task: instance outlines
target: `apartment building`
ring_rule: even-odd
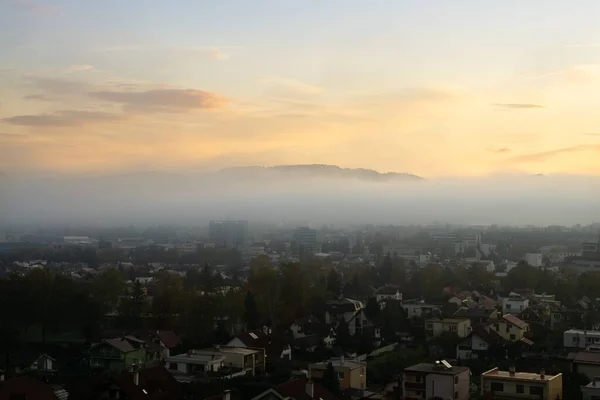
[[[471,332],[471,323],[470,319],[464,318],[446,318],[444,319],[429,319],[425,321],[425,330],[426,336],[430,338],[439,336],[445,332],[454,332],[461,338],[467,337]]]
[[[470,382],[470,370],[466,367],[451,366],[448,362],[442,360],[434,363],[420,363],[404,369],[402,383],[402,398],[406,400],[426,400],[436,398],[446,399],[465,400],[469,400]]]
[[[538,400],[559,400],[563,398],[562,389],[562,374],[552,375],[547,375],[543,369],[540,373],[517,372],[513,366],[508,371],[504,371],[494,368],[481,374],[481,395],[494,400],[505,400],[530,398]]]

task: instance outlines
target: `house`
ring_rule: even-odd
[[[425,300],[416,299],[411,300],[403,301],[402,306],[405,311],[408,318],[413,318],[430,317],[434,315],[441,315],[441,307],[438,305],[428,304],[423,301]]]
[[[585,349],[591,346],[600,346],[600,331],[571,329],[563,332],[563,346],[566,348],[574,348]]]
[[[225,356],[216,354],[213,352],[206,352],[191,350],[184,354],[171,356],[165,360],[168,370],[177,381],[183,383],[189,383],[194,381],[197,377],[210,372],[218,373],[221,369],[225,369]]]
[[[582,394],[582,400],[595,400],[600,398],[600,378],[594,377],[588,385],[580,387]]]
[[[439,336],[445,332],[452,332],[457,334],[461,338],[467,337],[471,331],[471,322],[469,319],[461,318],[447,318],[443,319],[429,319],[425,321],[425,333],[428,338],[431,338]]]
[[[464,302],[473,300],[472,299],[472,293],[469,291],[465,290],[455,294],[448,300],[449,303],[457,305],[458,307],[462,306]]]
[[[482,326],[473,328],[472,332],[457,345],[456,356],[459,360],[479,359],[487,357],[493,345],[500,345],[506,342],[504,339],[494,331]]]
[[[381,303],[390,300],[402,301],[403,297],[397,286],[391,285],[387,285],[377,289],[374,294],[375,297],[378,303]]]
[[[291,348],[290,343],[280,340],[273,335],[271,329],[264,327],[266,328],[239,333],[224,346],[229,347],[238,347],[264,350],[267,359],[269,363],[274,362],[277,360],[291,360]]]
[[[212,351],[213,353],[225,356],[225,365],[231,367],[242,370],[247,375],[254,376],[259,373],[264,372],[265,368],[265,351],[262,349],[255,349],[239,347],[234,347],[220,346]]]
[[[324,400],[339,400],[340,398],[331,393],[327,389],[317,382],[305,378],[301,378],[288,381],[278,385],[252,398],[251,400],[284,400],[288,399],[301,400],[309,400],[313,399]]]
[[[153,359],[163,360],[169,357],[172,350],[178,347],[182,342],[178,335],[174,332],[170,330],[160,330],[156,331],[146,330],[132,332],[132,336],[133,336],[145,342],[148,346],[147,350],[148,356],[148,360],[155,360]]]
[[[312,315],[308,317],[295,320],[290,327],[292,334],[295,339],[309,335],[313,335],[321,333],[322,325],[320,321]]]
[[[444,399],[469,400],[470,386],[470,370],[466,367],[453,366],[445,361],[437,361],[434,363],[420,363],[404,369],[402,377],[402,398],[406,400],[415,400],[439,398]]]
[[[329,363],[331,363],[339,379],[340,387],[342,390],[350,388],[359,389],[365,389],[367,380],[366,379],[367,367],[366,363],[364,363],[352,360],[346,360],[343,356],[337,359],[331,359],[327,361],[317,363],[309,364],[308,369],[308,375],[309,379],[321,379]]]
[[[482,324],[487,324],[497,319],[498,313],[495,308],[469,307],[460,307],[453,315],[454,318],[468,319],[471,321],[471,325],[474,326]]]
[[[121,371],[129,369],[134,365],[140,366],[144,364],[147,359],[147,351],[146,353],[147,344],[143,341],[132,336],[125,336],[109,339],[103,339],[102,342],[93,345],[90,350],[90,366],[94,368],[102,368],[113,371]]]
[[[568,354],[566,359],[571,361],[571,371],[575,373],[579,373],[585,375],[591,380],[600,375],[600,351],[580,351],[578,352],[573,352]]]
[[[509,313],[511,314],[518,315],[528,307],[529,307],[529,299],[520,295],[516,293],[510,293],[509,296],[502,299],[502,310],[503,314]]]
[[[529,331],[529,325],[515,316],[510,314],[506,314],[496,321],[491,323],[489,327],[504,339],[511,342],[515,342],[520,340],[524,338],[525,333]]]
[[[544,369],[539,373],[517,372],[512,366],[508,371],[504,371],[494,368],[481,374],[481,395],[492,399],[533,398],[543,400],[559,400],[563,398],[562,387],[562,374],[552,375],[546,375]]]
[[[68,396],[68,400],[94,400],[117,399],[142,400],[179,400],[183,399],[183,391],[181,385],[174,378],[163,366],[131,371],[126,371],[118,373],[107,373],[95,375],[86,380],[80,381],[71,386],[67,387]]]
[[[46,354],[33,351],[21,350],[13,350],[8,353],[8,358],[4,357],[0,357],[0,369],[6,370],[11,369],[14,373],[19,374],[35,371],[39,373],[50,374],[57,372],[57,364],[55,359]]]
[[[56,400],[58,399],[50,385],[32,377],[22,376],[0,382],[0,400],[15,400],[20,399],[31,400]]]
[[[326,304],[325,311],[326,324],[333,324],[339,322],[344,322],[348,323],[354,316],[358,312],[364,308],[363,303],[359,301],[346,298],[330,301]]]

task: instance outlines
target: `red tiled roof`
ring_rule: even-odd
[[[291,397],[297,400],[312,400],[310,396],[306,392],[306,388],[307,378],[299,378],[301,379],[292,380],[278,385],[275,389],[277,392],[285,397]],[[325,400],[338,400],[340,399],[330,392],[324,387],[318,383],[313,382],[314,398]]]
[[[9,379],[0,384],[0,400],[11,400],[14,395],[24,395],[25,399],[40,400],[58,400],[50,385],[36,379],[28,377],[19,377],[17,378]]]
[[[165,330],[163,331],[159,331],[158,335],[160,339],[165,346],[170,349],[174,348],[180,344],[181,344],[181,340],[178,335],[174,332],[170,330]]]
[[[528,324],[517,317],[513,315],[509,314],[507,314],[503,316],[504,320],[518,327],[518,328],[525,329],[528,325]]]

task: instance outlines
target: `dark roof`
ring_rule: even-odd
[[[477,336],[489,344],[496,344],[501,343],[505,341],[498,333],[492,330],[488,330],[481,326],[477,326],[473,328],[471,333],[468,337],[475,335]]]
[[[284,396],[285,397],[291,397],[297,400],[310,400],[314,398],[325,400],[337,400],[340,399],[330,392],[324,387],[317,382],[313,382],[313,390],[314,396],[311,398],[306,392],[307,378],[300,378],[283,383],[275,387],[275,391]]]
[[[135,384],[132,372],[124,372],[117,374],[109,372],[92,376],[88,379],[76,382],[73,386],[68,388],[69,394],[69,400],[93,400],[98,398],[106,392],[112,384],[116,384],[126,394],[128,399],[133,400],[174,400],[180,398],[182,394],[182,390],[181,386],[174,378],[171,373],[162,366],[139,370],[139,386]]]
[[[586,351],[580,351],[582,352],[570,353],[566,359],[571,359],[574,363],[593,364],[600,364],[600,352]]]
[[[460,307],[453,315],[454,317],[467,318],[490,318],[496,310],[492,308],[483,308],[477,307],[473,308],[465,307]]]
[[[509,314],[507,314],[503,316],[504,320],[518,327],[518,328],[525,329],[528,325],[528,324],[517,317],[513,315]]]
[[[449,375],[454,375],[470,370],[467,367],[453,366],[449,369],[436,367],[435,364],[427,363],[420,363],[404,369],[405,372],[412,372],[431,373]]]
[[[240,333],[235,337],[238,339],[247,347],[267,349],[270,341],[269,335],[260,329]]]
[[[322,340],[321,335],[316,334],[314,335],[309,335],[302,337],[297,338],[293,341],[292,345],[295,349],[296,348],[304,349],[316,346],[319,346],[322,342]]]
[[[171,349],[176,347],[181,344],[181,340],[179,336],[174,332],[170,330],[164,330],[158,332],[158,335],[161,341],[167,348]]]
[[[177,399],[181,397],[182,391],[181,385],[176,381],[172,374],[163,367],[161,366],[139,371],[139,385],[135,385],[133,373],[129,372],[125,372],[120,374],[115,377],[115,381],[119,384],[120,388],[127,394],[130,399],[162,400]]]
[[[391,295],[395,295],[399,290],[397,286],[391,285],[387,285],[379,288],[375,291],[375,294]]]
[[[39,380],[29,377],[19,377],[6,380],[0,384],[0,400],[12,400],[14,395],[24,395],[24,398],[35,400],[58,400],[51,386]]]
[[[357,308],[358,301],[353,300],[345,298],[329,301],[326,305],[326,309],[330,312],[336,314],[338,313],[355,312]]]

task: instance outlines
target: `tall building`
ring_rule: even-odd
[[[299,249],[310,250],[316,253],[317,249],[317,231],[313,229],[306,227],[299,227],[294,230],[293,235],[293,239],[296,243]]]
[[[211,220],[209,224],[209,236],[211,241],[218,247],[237,248],[241,247],[244,243],[248,235],[248,221],[213,221]]]

